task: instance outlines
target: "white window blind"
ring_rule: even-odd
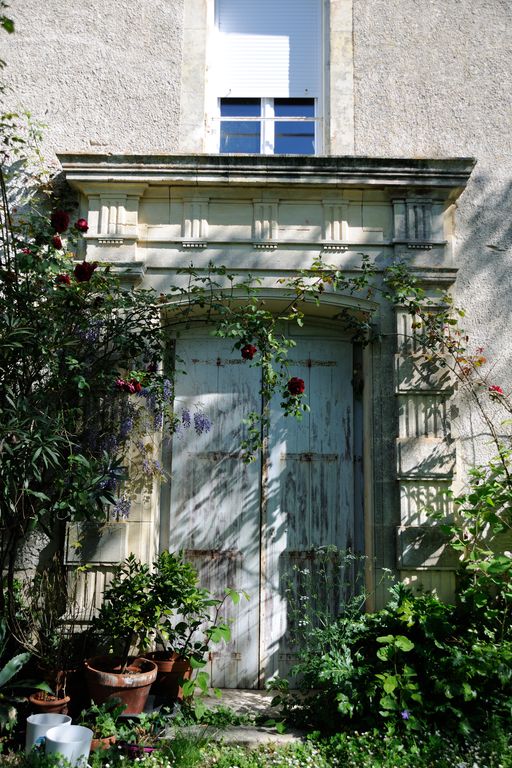
[[[271,97],[282,98],[319,97],[321,88],[321,0],[217,0],[217,69],[216,76],[218,97]]]

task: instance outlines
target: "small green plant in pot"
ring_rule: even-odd
[[[95,622],[95,629],[110,651],[109,655],[93,658],[86,663],[86,672],[91,699],[96,703],[101,703],[111,698],[119,698],[126,706],[127,713],[136,714],[143,710],[150,688],[156,677],[157,667],[153,661],[144,658],[129,656],[133,647],[139,654],[145,652],[151,643],[158,617],[152,591],[152,580],[149,566],[139,561],[132,553],[126,560],[115,569],[112,581],[104,591],[102,606]]]
[[[108,749],[110,745],[115,744],[118,733],[118,719],[125,709],[125,705],[119,701],[111,699],[101,704],[92,704],[90,708],[81,712],[79,719],[79,724],[89,728],[93,731],[93,736],[91,746],[91,751],[98,749]]]
[[[162,738],[167,735],[169,728],[169,717],[170,713],[168,709],[164,708],[148,714],[144,713],[133,719],[128,718],[118,727],[119,743],[122,751],[133,758],[151,753],[160,747]]]

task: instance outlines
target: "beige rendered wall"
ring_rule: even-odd
[[[506,0],[353,0],[355,148],[356,155],[419,157],[473,156],[478,160],[465,192],[456,203],[454,260],[458,273],[455,288],[456,300],[467,312],[464,324],[473,348],[482,347],[489,361],[489,381],[510,392],[512,296],[512,233],[510,212],[512,208],[512,3]],[[472,408],[456,396],[450,411],[452,435],[457,438],[456,482],[462,483],[469,465],[483,461],[490,450],[488,431]],[[384,464],[376,481],[382,493],[382,536],[377,536],[376,549],[385,549],[386,532],[397,505],[396,486],[389,482],[389,470]],[[444,592],[449,588],[449,574],[412,572],[414,581],[422,581],[425,589],[436,583]],[[496,425],[504,418],[504,413],[495,412]]]
[[[511,337],[509,330],[512,318],[512,233],[510,212],[512,207],[512,4],[507,0],[413,0],[354,0],[354,41],[355,153],[362,155],[413,157],[474,156],[478,161],[466,190],[458,202],[455,220],[455,266],[459,269],[456,284],[457,301],[468,311],[465,325],[474,347],[484,347],[486,356],[492,363],[492,381],[510,392]],[[465,439],[478,433],[481,426],[467,416],[456,422],[462,439],[459,460],[478,461],[485,453],[486,436],[476,444]]]
[[[8,64],[2,75],[9,87],[2,101],[9,110],[28,109],[35,120],[45,123],[43,150],[48,154],[63,151],[150,152],[176,151],[178,136],[183,4],[181,0],[32,0],[13,0],[7,13],[15,21],[15,34],[1,34],[1,57]]]

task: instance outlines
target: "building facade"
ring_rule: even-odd
[[[408,262],[429,291],[452,287],[458,304],[466,308],[466,333],[492,362],[492,381],[508,391],[511,233],[507,215],[510,205],[510,62],[512,7],[504,0],[464,2],[409,0],[164,0],[89,3],[19,0],[11,8],[17,31],[6,50],[9,109],[23,106],[46,125],[43,151],[79,195],[81,214],[88,218],[87,259],[111,262],[127,281],[163,292],[176,280],[176,270],[191,263],[199,270],[212,263],[261,277],[261,296],[278,311],[284,300],[279,281],[323,258],[350,274],[366,254],[380,271],[397,256]],[[367,587],[382,602],[381,573],[387,568],[418,588],[434,589],[446,600],[453,594],[455,561],[425,509],[450,514],[446,490],[463,482],[465,467],[486,458],[487,435],[441,368],[423,366],[408,312],[383,302],[328,292],[319,306],[307,306],[305,327],[288,331],[294,336],[293,372],[306,380],[312,411],[300,426],[284,422],[274,405],[265,449],[254,464],[244,465],[236,449],[243,413],[259,408],[257,369],[243,365],[229,342],[211,339],[207,328],[172,339],[177,354],[188,362],[189,375],[179,380],[175,397],[182,404],[201,398],[218,428],[194,442],[165,447],[163,458],[170,482],[139,498],[128,523],[113,523],[86,557],[93,565],[84,590],[99,593],[114,564],[131,551],[149,560],[159,548],[185,549],[212,589],[226,584],[247,590],[252,599],[235,609],[234,642],[213,658],[215,685],[253,687],[288,667],[294,655],[287,642],[283,576],[294,566],[315,568],[315,548],[330,545],[367,555]],[[372,343],[355,344],[340,318],[362,309],[372,314]]]

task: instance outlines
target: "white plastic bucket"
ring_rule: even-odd
[[[59,754],[67,759],[73,766],[78,768],[86,765],[88,758],[93,734],[92,730],[83,726],[73,725],[59,725],[48,730],[46,734],[45,745],[46,754]]]
[[[58,726],[69,726],[72,720],[70,716],[61,714],[49,714],[33,714],[27,718],[25,749],[27,753],[31,751],[34,746],[39,746],[44,740],[46,733],[50,728]]]

